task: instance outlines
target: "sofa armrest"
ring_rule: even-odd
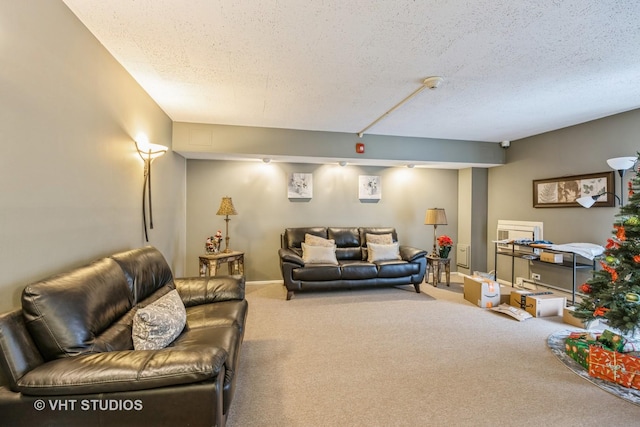
[[[245,297],[245,280],[244,276],[238,275],[230,276],[197,277],[181,278],[174,279],[175,286],[180,296],[186,307],[223,301],[236,300],[243,300]]]
[[[301,266],[304,266],[304,262],[301,256],[300,257],[297,253],[290,249],[279,249],[278,253],[280,258],[281,263],[283,262],[287,262]]]
[[[54,360],[43,364],[25,374],[17,383],[17,389],[25,395],[46,396],[105,393],[161,388],[167,386],[194,383],[213,379],[220,374],[224,374],[224,364],[228,354],[224,349],[207,345],[194,345],[188,348],[176,349],[170,347],[153,351],[131,350],[86,354]]]
[[[419,258],[426,257],[428,251],[410,246],[400,246],[399,249],[400,255],[403,260],[410,262],[414,261]]]

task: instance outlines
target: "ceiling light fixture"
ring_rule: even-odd
[[[434,90],[438,88],[444,80],[442,77],[438,76],[427,77],[423,82],[422,85],[409,95],[395,105],[390,109],[383,114],[366,127],[356,134],[361,138],[367,130],[368,130],[391,113],[407,102],[425,89],[429,89]]]
[[[270,163],[271,162],[271,158],[263,158],[263,162],[266,164]]]
[[[406,166],[411,169],[415,167],[415,164],[407,164]]]
[[[346,166],[347,164],[347,162],[345,161],[339,161],[339,165],[342,167]]]

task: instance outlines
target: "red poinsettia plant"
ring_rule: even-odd
[[[437,242],[439,247],[449,247],[453,246],[453,242],[451,238],[450,237],[446,235],[442,235],[437,238]]]

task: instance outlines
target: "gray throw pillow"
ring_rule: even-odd
[[[185,307],[176,289],[174,289],[154,302],[142,308],[139,308],[135,314],[133,324],[132,337],[135,350],[154,350],[164,348],[175,340],[180,334],[184,328],[186,323],[186,312]]]

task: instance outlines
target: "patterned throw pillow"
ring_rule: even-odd
[[[368,246],[368,262],[381,261],[396,260],[400,260],[399,250],[398,243],[388,244],[381,244],[369,243]]]
[[[186,311],[183,303],[176,289],[174,289],[154,302],[142,308],[139,308],[135,314],[133,324],[132,337],[135,350],[154,350],[164,348],[175,340],[180,334],[184,328],[186,323]]]
[[[315,246],[302,243],[302,247],[303,253],[302,257],[305,264],[329,264],[338,265],[335,250],[335,245],[331,247],[325,246]]]
[[[335,243],[335,240],[331,239],[327,239],[307,233],[306,235],[305,233],[305,243],[308,245],[315,246],[334,247]]]
[[[376,244],[384,244],[386,245],[393,244],[392,234],[391,233],[385,234],[374,234],[366,233],[366,239],[367,245],[371,243]]]

